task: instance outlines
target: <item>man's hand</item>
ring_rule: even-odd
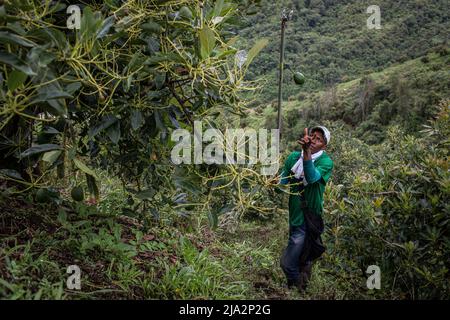
[[[308,128],[305,128],[304,131],[304,136],[297,142],[301,145],[304,152],[304,160],[310,160],[311,158],[311,151],[310,147],[311,143],[311,139],[308,135]]]

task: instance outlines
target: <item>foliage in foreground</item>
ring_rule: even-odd
[[[326,264],[333,274],[352,280],[357,273],[364,275],[369,265],[377,265],[381,268],[382,288],[378,297],[418,299],[444,299],[450,296],[449,274],[450,270],[450,224],[449,207],[450,185],[449,162],[450,127],[448,101],[441,103],[436,118],[422,130],[422,137],[418,138],[406,134],[395,126],[388,131],[386,141],[379,146],[368,148],[341,130],[335,139],[342,142],[333,145],[332,152],[336,160],[337,171],[333,179],[333,183],[327,194],[329,201],[326,218],[330,225],[327,234],[327,239],[330,249]]]
[[[159,3],[130,0],[124,1],[93,2],[82,6],[81,27],[78,31],[65,28],[67,16],[64,3],[47,1],[44,7],[39,0],[24,2],[11,0],[0,7],[1,43],[0,50],[0,87],[0,146],[4,156],[0,160],[0,177],[9,182],[13,193],[34,192],[37,202],[58,201],[60,190],[67,188],[67,177],[75,175],[70,192],[75,199],[83,199],[85,190],[98,202],[102,182],[95,171],[96,167],[107,170],[108,174],[118,178],[128,197],[127,214],[146,220],[161,217],[168,208],[177,208],[180,215],[188,215],[195,207],[209,213],[211,224],[217,224],[217,216],[234,208],[239,216],[250,207],[258,212],[254,194],[242,193],[241,179],[262,180],[251,171],[237,171],[228,166],[214,166],[196,165],[176,166],[171,162],[170,152],[176,143],[170,137],[175,129],[185,129],[192,133],[195,120],[203,120],[203,129],[224,128],[223,123],[232,126],[230,119],[244,110],[247,103],[241,98],[242,91],[255,90],[259,85],[243,79],[248,66],[268,41],[263,39],[254,43],[252,48],[246,51],[235,47],[236,38],[230,30],[238,21],[239,15],[258,1],[213,1],[202,3],[195,1],[163,1]],[[228,207],[211,199],[220,199],[225,194],[230,199]]]
[[[302,296],[284,289],[284,277],[277,263],[287,237],[287,210],[276,213],[270,221],[233,220],[226,214],[219,217],[218,230],[211,230],[205,216],[198,213],[184,218],[173,211],[146,226],[136,219],[121,215],[120,206],[126,206],[127,199],[113,181],[103,191],[102,201],[97,206],[72,202],[67,194],[62,206],[51,204],[38,205],[23,199],[5,205],[5,193],[2,199],[1,235],[0,253],[1,296],[8,298],[61,298],[65,299],[92,298],[182,298],[207,299],[211,298],[316,299],[370,299],[374,298],[397,299],[444,299],[449,297],[449,231],[448,200],[449,196],[448,155],[449,117],[448,106],[442,103],[438,117],[426,128],[421,139],[406,135],[393,126],[385,143],[377,147],[365,145],[342,128],[334,127],[335,141],[331,150],[337,169],[327,190],[325,211],[326,231],[324,239],[329,251],[315,265],[311,285]],[[82,291],[67,290],[65,267],[77,263],[83,271]],[[381,268],[381,290],[368,290],[366,268],[373,263]]]

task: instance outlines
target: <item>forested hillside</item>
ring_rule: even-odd
[[[283,105],[283,133],[287,140],[294,142],[303,127],[318,122],[329,121],[345,124],[348,129],[354,131],[355,136],[370,144],[380,143],[386,136],[385,132],[389,125],[396,124],[401,126],[405,132],[418,136],[424,124],[436,111],[436,107],[443,100],[447,99],[450,86],[450,79],[448,75],[448,68],[450,64],[450,55],[448,50],[440,49],[427,55],[402,63],[396,64],[381,71],[371,73],[367,72],[365,76],[346,82],[342,82],[326,88],[308,92],[299,91],[297,95],[291,96]],[[269,127],[276,127],[276,103],[258,105],[250,109],[247,123],[257,126],[263,125]]]
[[[435,48],[445,48],[448,42],[450,26],[447,1],[377,1],[381,14],[381,29],[368,29],[365,22],[371,15],[365,12],[369,6],[375,4],[370,1],[305,0],[291,1],[262,1],[260,8],[246,19],[246,27],[235,31],[241,36],[243,44],[249,44],[254,38],[265,37],[271,39],[267,47],[256,59],[248,74],[249,78],[264,76],[268,78],[268,82],[258,99],[264,103],[276,99],[277,71],[279,58],[280,16],[283,8],[294,11],[292,20],[288,22],[286,32],[286,63],[290,64],[295,70],[303,72],[309,78],[302,91],[325,88],[340,82],[346,82],[373,72],[379,72],[393,64],[400,63],[425,55]],[[297,95],[297,89],[293,82],[286,79],[285,93],[286,97]]]
[[[450,117],[450,50],[448,44],[450,27],[447,1],[379,1],[382,29],[367,29],[369,1],[305,0],[298,1],[172,0],[145,1],[135,0],[79,1],[79,26],[67,20],[78,12],[67,10],[72,1],[8,0],[0,2],[0,299],[447,299],[450,295]],[[326,185],[322,215],[325,225],[322,239],[327,251],[313,264],[312,275],[306,290],[289,289],[279,261],[288,240],[288,215],[289,189],[277,183],[287,155],[301,148],[297,142],[306,128],[321,124],[331,131],[331,142],[325,149],[335,165]],[[225,162],[223,153],[214,152],[215,162],[204,155],[213,146],[227,150],[226,129],[276,129],[281,9],[294,9],[293,19],[287,23],[285,61],[290,69],[305,74],[305,85],[296,84],[287,68],[283,85],[281,149],[271,149],[255,165],[245,153],[244,163]],[[381,288],[367,287],[369,265],[381,268]],[[245,148],[233,151],[232,158],[250,150],[251,138],[239,130],[236,139]],[[79,287],[69,285],[72,270],[81,271]],[[266,158],[279,169],[268,174],[263,171]],[[205,138],[207,132],[219,132],[214,140]]]

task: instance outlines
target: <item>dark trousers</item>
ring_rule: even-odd
[[[288,244],[281,258],[280,264],[287,278],[288,286],[297,285],[299,284],[300,276],[300,272],[301,272],[299,263],[301,254],[304,246],[306,235],[306,224],[304,223],[300,226],[289,226],[289,237]]]

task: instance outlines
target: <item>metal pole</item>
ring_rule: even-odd
[[[280,131],[280,139],[281,137],[282,122],[281,119],[281,112],[282,90],[283,75],[284,67],[284,44],[285,30],[287,19],[284,18],[286,17],[282,17],[281,20],[281,35],[280,52],[279,73],[279,78],[278,99],[278,106],[277,123],[277,127]]]
[[[277,125],[277,129],[279,129],[279,137],[281,140],[282,121],[281,112],[282,90],[283,77],[284,67],[284,46],[285,30],[287,21],[291,19],[293,14],[293,9],[288,13],[286,9],[283,9],[281,15],[281,37],[280,50],[279,73],[279,77],[278,100],[278,104]]]

